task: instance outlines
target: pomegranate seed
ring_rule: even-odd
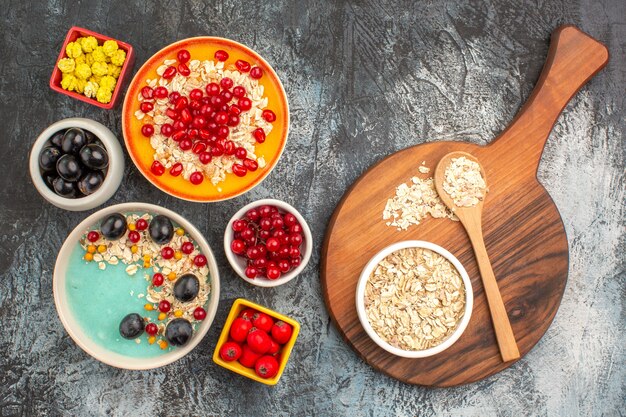
[[[181,121],[186,125],[188,125],[193,119],[193,118],[188,108],[183,108],[180,113]]]
[[[245,96],[246,92],[245,88],[242,86],[236,86],[235,88],[234,86],[232,93],[234,97],[239,98]]]
[[[146,86],[141,89],[141,94],[143,98],[148,99],[148,100],[153,99],[154,94],[154,90],[150,87],[148,86]]]
[[[173,176],[178,176],[182,173],[183,169],[182,163],[175,163],[170,169],[169,173]]]
[[[220,81],[220,85],[222,88],[227,90],[233,87],[233,83],[234,84],[232,79],[228,77],[223,77]]]
[[[242,231],[243,230],[247,227],[247,223],[245,220],[239,219],[241,220],[236,220],[233,222],[232,227],[233,231],[238,232]]]
[[[185,63],[189,61],[190,59],[190,54],[188,50],[183,49],[179,51],[177,55],[178,61],[181,63]]]
[[[207,124],[207,126],[206,126],[208,131],[213,133],[217,132],[218,128],[217,122],[216,124],[214,120],[211,120],[212,119],[210,115],[210,119]]]
[[[161,286],[164,282],[164,276],[160,273],[155,273],[152,278],[152,284],[155,286]]]
[[[130,231],[128,234],[128,239],[133,243],[138,243],[141,237],[138,231]]]
[[[239,71],[243,72],[247,72],[250,71],[251,64],[244,60],[237,60],[235,63],[235,65]]]
[[[146,333],[149,335],[153,336],[157,334],[158,332],[158,326],[154,323],[148,323],[145,328]]]
[[[182,75],[186,77],[189,76],[191,72],[188,66],[184,63],[180,63],[178,66],[178,72]]]
[[[201,100],[203,96],[203,93],[201,89],[195,88],[196,89],[192,89],[189,94],[189,98],[192,100]]]
[[[278,263],[278,268],[284,273],[288,272],[291,268],[290,262],[286,260],[280,260]]]
[[[189,180],[192,184],[197,185],[198,185],[203,182],[204,178],[203,174],[197,171],[195,172],[194,172],[190,175]],[[199,265],[197,266],[201,266],[203,265]],[[199,255],[197,256],[202,256],[200,255]]]
[[[258,275],[258,271],[256,268],[252,266],[248,266],[245,270],[245,274],[247,278],[253,279]]]
[[[228,119],[227,125],[230,126],[236,126],[240,123],[240,119],[239,116],[235,115],[230,115],[230,116]]]
[[[198,155],[204,152],[207,148],[207,144],[203,142],[195,142],[192,148],[192,152],[197,155]]]
[[[182,96],[178,98],[173,109],[180,112],[183,109],[187,107],[188,107],[188,101],[187,97]]]
[[[289,239],[290,240],[290,244],[296,247],[299,247],[301,244],[303,240],[303,239],[302,235],[298,234],[292,234]]]
[[[144,113],[147,113],[153,110],[153,103],[151,102],[145,101],[143,102],[142,102],[140,106],[140,110]]]
[[[247,154],[247,151],[242,147],[238,147],[235,151],[235,157],[239,159],[243,159],[246,158]]]
[[[225,142],[224,147],[224,153],[229,156],[234,154],[236,148],[234,142],[233,142],[229,140]]]
[[[275,121],[276,120],[276,116],[274,112],[271,110],[263,110],[262,115],[263,119],[267,120],[266,121],[271,123]]]
[[[181,139],[179,143],[179,146],[181,150],[186,151],[192,148],[193,144],[193,142],[188,138],[183,138],[185,139]]]
[[[257,142],[258,143],[264,143],[266,136],[264,131],[262,128],[258,128],[253,131],[253,135]]]
[[[177,132],[173,133],[171,137],[173,141],[179,142],[188,136],[184,130],[179,130],[181,131],[175,131]]]
[[[229,57],[229,55],[226,51],[222,50],[217,50],[214,55],[215,59],[216,59],[221,62],[222,62],[226,61]]]
[[[232,241],[231,246],[231,250],[236,254],[241,254],[246,250],[246,246],[244,241],[237,239]]]
[[[257,221],[260,217],[259,211],[255,209],[250,209],[246,214],[246,216],[249,220],[253,221]]]
[[[210,132],[208,130],[204,129],[200,129],[199,131],[199,135],[202,140],[208,141],[211,136]]]
[[[263,76],[263,72],[261,68],[257,66],[256,66],[250,69],[250,77],[254,79],[259,79]]]
[[[257,161],[253,160],[249,158],[245,158],[243,161],[243,165],[247,168],[246,169],[252,172],[257,170],[258,169],[258,165]]]
[[[232,169],[233,172],[236,176],[241,177],[245,176],[247,174],[247,170],[242,164],[236,163],[237,164],[233,164]]]
[[[266,244],[266,248],[271,252],[276,252],[280,247],[280,243],[278,239],[274,237],[267,239]]]
[[[229,108],[229,113],[235,115],[240,115],[241,111],[241,110],[238,106],[233,104]]]
[[[160,312],[166,313],[170,311],[171,307],[171,305],[169,301],[165,300],[161,300],[158,305],[158,308]]]
[[[206,318],[207,314],[205,310],[202,307],[198,307],[194,310],[193,314],[194,318],[199,321],[203,320]]]
[[[215,122],[219,124],[226,124],[228,121],[228,114],[220,111],[215,116]]]
[[[162,135],[166,136],[164,137],[169,137],[171,136],[173,132],[173,128],[171,124],[167,123],[166,123],[162,125],[160,130]]]
[[[160,86],[154,90],[154,96],[159,99],[163,99],[167,97],[168,95],[168,91],[166,87]]]
[[[229,102],[233,99],[233,93],[227,90],[225,90],[221,92],[220,95],[224,100],[224,102],[228,103]]]
[[[184,130],[186,127],[185,123],[181,120],[177,120],[173,123],[172,127],[174,132],[175,131],[176,132]]]
[[[287,226],[292,226],[297,223],[297,219],[294,215],[290,213],[286,213],[284,216],[284,221]]]
[[[187,132],[189,138],[194,139],[198,137],[199,135],[199,130],[194,128],[190,129]]]
[[[194,260],[194,264],[199,267],[202,267],[206,265],[207,263],[207,259],[203,254],[199,254],[195,256]]]
[[[212,96],[211,99],[211,103],[212,107],[216,110],[220,110],[221,108],[224,104],[224,100],[221,96],[217,95],[218,96]]]
[[[227,138],[230,131],[228,127],[226,126],[219,126],[217,130],[217,136],[220,138]]]
[[[211,147],[211,154],[213,157],[217,157],[223,155],[224,151],[224,150],[223,146],[219,144],[215,144],[215,145]]]
[[[251,110],[250,109],[252,105],[252,101],[249,98],[245,97],[243,97],[238,100],[238,107],[243,111]]]
[[[171,103],[175,103],[181,96],[179,92],[173,91],[169,96],[169,100]]]
[[[189,104],[189,108],[196,114],[192,113],[192,114],[197,115],[202,106],[202,105],[201,101],[197,100],[191,100]]]
[[[170,79],[174,77],[177,71],[175,67],[171,66],[169,66],[164,72],[162,76],[165,79]]]
[[[149,137],[153,135],[154,133],[154,127],[150,124],[144,124],[141,129],[141,133],[146,137]]]
[[[168,108],[165,113],[169,118],[173,120],[177,120],[179,117],[179,113],[172,109]]]
[[[167,246],[161,249],[161,256],[165,259],[171,259],[174,255],[174,251],[171,247]]]
[[[184,242],[181,246],[181,251],[185,254],[189,254],[193,252],[194,248],[194,244],[190,242]]]
[[[276,266],[270,266],[272,267],[267,267],[266,274],[267,278],[273,280],[280,278],[281,274],[281,273],[280,269]]]
[[[219,93],[220,92],[220,88],[218,84],[213,82],[206,85],[205,90],[208,96],[217,96]]]
[[[199,154],[199,159],[201,163],[206,165],[207,164],[211,162],[212,158],[212,156],[210,152],[203,152]]]

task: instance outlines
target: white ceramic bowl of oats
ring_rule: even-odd
[[[397,356],[409,358],[421,358],[436,355],[453,345],[461,336],[469,323],[473,306],[473,291],[468,274],[457,258],[444,248],[431,242],[413,240],[397,242],[381,250],[367,263],[359,278],[356,294],[356,305],[359,321],[371,339],[384,350]]]

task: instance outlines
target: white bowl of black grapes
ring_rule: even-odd
[[[124,159],[122,149],[118,139],[107,127],[93,120],[82,118],[69,118],[57,122],[45,129],[36,140],[31,151],[29,165],[32,181],[39,192],[47,201],[60,208],[73,211],[89,210],[106,202],[116,191],[120,185],[124,170]]]

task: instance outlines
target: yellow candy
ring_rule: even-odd
[[[119,49],[113,53],[110,57],[111,57],[111,62],[112,64],[120,67],[123,65],[126,58],[126,53],[123,49]]]
[[[121,67],[113,64],[107,64],[108,66],[108,75],[110,75],[115,78],[118,78],[121,73]]]
[[[138,248],[137,245],[133,245],[132,247],[131,245],[131,253],[133,253],[134,254],[138,252]]]
[[[104,253],[106,250],[107,249],[105,245],[100,245],[97,247],[97,251],[100,253]]]
[[[108,67],[106,63],[97,61],[92,64],[91,69],[92,72],[94,76],[98,76],[100,77],[104,76],[108,74]]]
[[[167,276],[168,280],[173,281],[176,279],[176,274],[174,272],[170,272]]]
[[[93,76],[92,74],[92,77],[90,77],[89,81],[94,83],[98,85],[99,86],[102,77],[98,76]]]
[[[73,59],[69,58],[64,58],[60,60],[59,61],[57,65],[59,69],[62,73],[73,73],[75,68],[75,62]]]
[[[86,62],[86,58],[84,54],[83,54],[78,57],[74,59],[75,63],[78,64],[84,63]]]
[[[148,343],[151,345],[155,343],[156,339],[156,337],[154,336],[150,336],[148,339]]]
[[[82,94],[83,92],[84,94],[84,88],[86,87],[87,81],[78,77],[77,76],[76,87],[75,91]]]
[[[100,87],[97,92],[96,94],[96,98],[98,102],[105,104],[110,102],[112,97],[112,92],[108,89]]]
[[[178,260],[182,259],[182,252],[180,251],[176,251],[174,255],[174,257],[177,261]]]
[[[92,53],[87,53],[89,54],[85,54],[85,63],[91,66],[95,62],[93,57]]]
[[[167,317],[167,314],[162,312],[161,312],[158,317],[158,320],[162,321],[163,320]]]
[[[93,254],[91,253],[87,253],[84,255],[84,259],[89,262],[93,260]]]
[[[87,248],[87,252],[91,254],[95,253],[96,251],[96,246],[94,245],[89,245]]]
[[[108,57],[112,57],[114,53],[118,50],[118,45],[116,41],[114,40],[106,40],[102,46],[103,51]]]
[[[69,91],[74,91],[76,88],[77,81],[76,77],[72,74],[70,74],[64,73],[61,82],[61,87],[66,90]]]
[[[130,223],[127,225],[129,230],[131,231],[135,231],[136,229],[136,227],[134,223]]]
[[[179,310],[176,310],[174,313],[175,317],[182,317],[183,315],[183,311]]]
[[[146,262],[151,260],[151,256],[148,254],[147,254],[143,256],[143,260]]]
[[[167,349],[168,345],[168,343],[164,340],[160,340],[159,343],[160,348],[163,350]]]
[[[67,44],[66,48],[66,52],[69,58],[76,58],[81,55],[82,55],[82,48],[80,44],[76,42],[71,42]]]
[[[85,86],[84,91],[84,95],[87,97],[91,98],[95,98],[96,96],[97,91],[99,87],[98,83],[94,81],[92,81],[93,77],[90,79]]]
[[[152,304],[148,303],[147,302],[144,306],[144,309],[148,311],[150,311],[154,310],[154,306]]]
[[[106,61],[106,56],[103,50],[102,46],[99,46],[93,50],[92,55],[94,62],[100,62],[105,63]]]
[[[183,228],[179,228],[176,230],[176,234],[180,236],[183,236],[185,232]]]
[[[116,79],[110,75],[106,75],[101,78],[100,86],[101,88],[105,88],[111,91],[115,90],[116,83]]]
[[[151,263],[149,262],[144,262],[143,267],[144,268],[149,268],[151,265]]]
[[[80,41],[80,44],[83,52],[88,53],[92,52],[98,45],[97,39],[96,38],[92,36],[87,36],[89,37],[81,37],[76,41]]]
[[[86,80],[91,77],[92,73],[90,66],[85,63],[81,63],[77,65],[76,64],[75,72],[75,76],[80,79],[85,80]]]

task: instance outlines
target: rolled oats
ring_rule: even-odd
[[[473,207],[483,200],[488,190],[486,183],[480,171],[480,165],[476,162],[465,157],[452,158],[450,163],[446,168],[444,172],[443,190],[450,195],[455,205],[459,207]]]

